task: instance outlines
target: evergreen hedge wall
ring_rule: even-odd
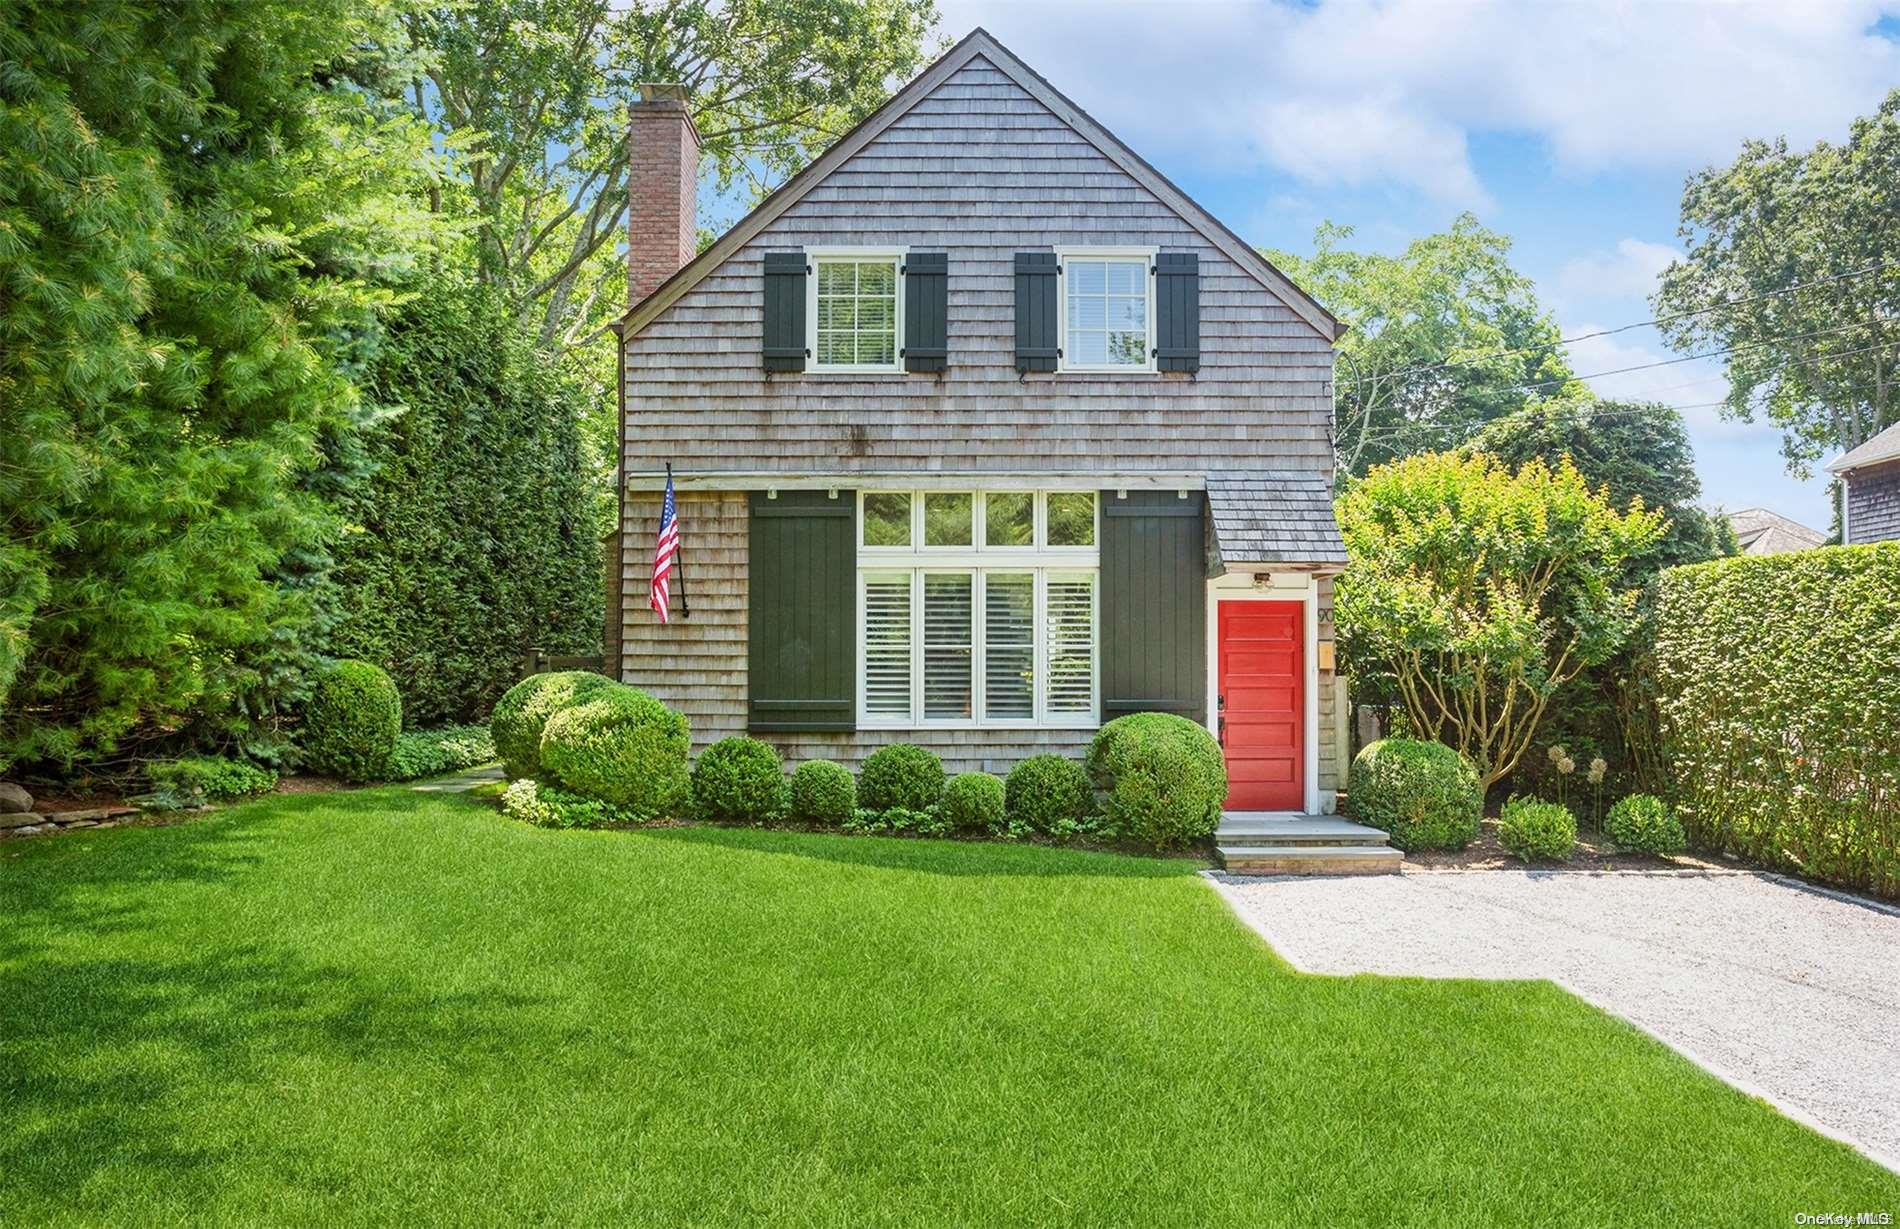
[[[1759,558],[1738,558],[1672,569],[1660,577],[1655,669],[1676,798],[1691,843],[1860,890],[1900,899],[1900,542],[1870,546],[1830,548]]]
[[[384,348],[364,380],[366,397],[401,410],[369,435],[376,476],[344,507],[350,526],[339,549],[335,579],[343,597],[340,618],[331,633],[330,652],[383,665],[396,680],[411,727],[485,718],[494,701],[520,677],[522,654],[530,646],[573,655],[599,653],[603,615],[603,507],[580,442],[590,394],[542,354],[492,291],[446,280],[423,286],[392,324]]]

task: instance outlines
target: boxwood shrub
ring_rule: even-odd
[[[1545,859],[1559,861],[1569,858],[1576,841],[1576,822],[1573,813],[1561,804],[1528,798],[1513,798],[1502,808],[1498,828],[1499,838],[1506,850],[1523,860]]]
[[[1086,772],[1100,800],[1108,830],[1158,848],[1174,848],[1211,835],[1218,826],[1228,784],[1221,750],[1210,733],[1199,724],[1171,714],[1137,713],[1108,722],[1094,736],[1087,757]]]
[[[1652,795],[1636,794],[1621,799],[1610,808],[1605,823],[1607,833],[1618,848],[1626,851],[1665,855],[1682,851],[1687,844],[1682,826],[1664,801]]]
[[[305,765],[316,772],[356,783],[384,779],[402,726],[401,699],[388,673],[372,663],[346,659],[334,662],[318,673],[304,711],[300,741]]]
[[[723,822],[764,823],[782,815],[787,809],[787,787],[782,762],[775,748],[761,740],[735,735],[721,740],[701,752],[690,774],[693,811],[698,818]]]
[[[1059,755],[1042,754],[1021,761],[1009,772],[1005,787],[1005,809],[1008,825],[1012,830],[1048,834],[1069,833],[1085,821],[1091,811],[1092,799],[1087,773],[1080,763]]]
[[[1666,570],[1659,576],[1653,661],[1675,811],[1691,844],[1844,886],[1900,900],[1900,791],[1887,784],[1900,779],[1900,692],[1893,664],[1900,659],[1900,541],[1729,559]]]
[[[604,680],[606,687],[595,689],[587,701],[555,712],[545,720],[539,751],[540,766],[552,784],[617,807],[631,819],[642,821],[673,813],[685,803],[689,788],[688,768],[689,736],[686,719],[646,694],[628,686]]]
[[[850,820],[857,805],[856,783],[849,770],[842,765],[828,760],[809,760],[799,765],[792,775],[788,790],[789,814],[794,821],[810,824],[840,827]]]
[[[945,786],[941,808],[942,818],[959,831],[991,833],[1003,831],[1005,823],[1005,788],[1003,780],[986,772],[965,772],[952,777]]]
[[[555,712],[584,702],[607,689],[621,685],[601,675],[580,670],[533,675],[512,686],[495,705],[488,724],[496,752],[501,757],[505,774],[511,779],[537,776],[541,772],[540,749],[545,724]]]
[[[912,744],[898,743],[881,748],[869,756],[862,766],[858,788],[860,806],[875,812],[895,808],[921,812],[938,805],[943,795],[946,777],[940,758],[929,750]]]
[[[538,826],[554,828],[598,828],[638,821],[635,815],[613,805],[528,778],[511,782],[503,793],[501,803],[503,812],[512,818]]]
[[[1357,820],[1390,833],[1392,844],[1407,852],[1436,849],[1462,850],[1477,835],[1483,808],[1483,795],[1476,769],[1455,750],[1443,744],[1395,737],[1376,741],[1363,748],[1349,768],[1347,787],[1348,809]]]

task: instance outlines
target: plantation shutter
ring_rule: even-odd
[[[1095,579],[1089,574],[1050,573],[1046,583],[1046,612],[1047,670],[1045,705],[1048,716],[1088,716],[1094,713],[1094,645]]]
[[[804,251],[767,252],[764,258],[763,324],[763,364],[766,371],[797,372],[805,370],[808,356],[806,345],[806,283],[808,267]]]
[[[1059,355],[1059,342],[1057,333],[1058,267],[1054,252],[1020,252],[1015,255],[1016,368],[1022,372],[1055,372]]]
[[[945,370],[947,359],[947,253],[913,253],[904,258],[904,335],[902,351],[904,370],[914,373],[931,373]]]
[[[865,707],[868,716],[909,719],[912,709],[912,633],[913,623],[911,572],[902,571],[887,573],[866,573],[864,584],[865,622]]]
[[[851,491],[780,491],[775,499],[756,491],[750,497],[748,591],[748,729],[755,731],[848,731],[855,728],[855,495]]]
[[[1172,491],[1117,493],[1105,490],[1100,496],[1102,509],[1100,557],[1101,605],[1102,721],[1139,711],[1171,712],[1198,722],[1206,721],[1206,664],[1204,500],[1197,493],[1185,500]]]
[[[1193,253],[1159,253],[1155,265],[1156,347],[1157,369],[1162,372],[1197,372],[1200,364],[1199,330],[1200,324],[1198,255]]]

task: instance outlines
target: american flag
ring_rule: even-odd
[[[658,535],[650,589],[650,606],[656,613],[663,624],[669,621],[669,584],[679,547],[679,537],[673,481],[669,464]]]

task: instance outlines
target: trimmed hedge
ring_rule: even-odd
[[[1228,785],[1221,749],[1210,733],[1199,724],[1169,713],[1136,713],[1109,722],[1096,733],[1087,755],[1086,772],[1099,796],[1109,831],[1158,848],[1174,848],[1211,835],[1218,826]]]
[[[986,772],[964,772],[950,779],[945,788],[941,809],[942,817],[957,830],[972,832],[1000,832],[1005,824],[1005,788],[1002,779]]]
[[[631,820],[643,821],[674,812],[686,801],[689,791],[688,762],[689,736],[686,718],[644,693],[622,684],[610,683],[582,703],[560,710],[546,719],[540,743],[540,765],[552,784],[616,807]]]
[[[881,748],[866,759],[861,769],[858,789],[861,808],[875,811],[898,809],[921,812],[936,806],[941,800],[946,781],[945,771],[939,757],[925,748],[910,744],[898,743]]]
[[[699,819],[762,824],[784,813],[787,808],[787,787],[782,762],[776,749],[763,741],[743,736],[721,739],[701,753],[691,772],[691,794],[694,813]]]
[[[1087,772],[1080,763],[1056,754],[1040,754],[1019,762],[1009,773],[1005,785],[1005,810],[1009,825],[1016,829],[1046,834],[1060,834],[1072,831],[1087,820],[1093,803]]]
[[[856,783],[849,770],[842,765],[828,760],[807,760],[793,772],[788,789],[789,812],[794,821],[817,825],[841,826],[850,820],[857,805]]]
[[[1502,808],[1498,828],[1499,840],[1506,850],[1522,860],[1545,859],[1559,861],[1569,858],[1576,841],[1576,822],[1573,813],[1561,804],[1528,798],[1513,798]]]
[[[1606,832],[1618,848],[1627,851],[1665,855],[1679,852],[1686,847],[1686,837],[1681,825],[1665,802],[1653,795],[1635,794],[1619,800],[1609,810],[1605,823]]]
[[[402,701],[388,673],[372,663],[347,659],[332,663],[318,674],[304,710],[300,740],[305,764],[317,772],[353,782],[366,782],[384,779],[402,727]]]
[[[1889,898],[1900,894],[1900,542],[1724,560],[1665,571],[1659,579],[1655,657],[1657,684],[1676,810],[1691,844]]]
[[[541,772],[540,747],[545,724],[554,713],[586,701],[612,687],[622,686],[602,675],[578,670],[533,675],[512,686],[495,705],[489,724],[494,747],[502,761],[505,773],[511,780],[537,776]]]
[[[1392,844],[1406,852],[1435,849],[1463,849],[1477,834],[1483,809],[1483,794],[1476,769],[1454,749],[1439,743],[1394,737],[1371,742],[1355,757],[1348,772],[1347,807],[1357,820],[1390,833]]]

